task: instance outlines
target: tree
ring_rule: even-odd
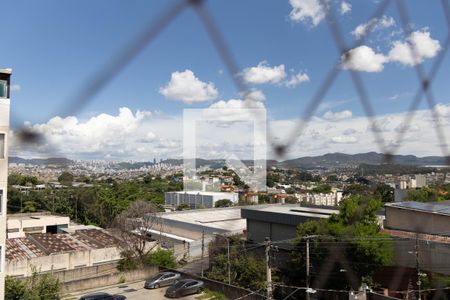
[[[177,265],[176,260],[173,254],[173,251],[161,249],[154,251],[147,254],[146,257],[145,263],[146,265],[157,266],[165,268],[175,268]]]
[[[58,178],[58,182],[65,185],[71,185],[73,183],[74,179],[74,177],[72,173],[65,171],[61,173],[61,174]]]
[[[131,203],[128,208],[119,214],[116,218],[114,224],[115,229],[117,230],[122,240],[121,247],[126,254],[132,258],[137,259],[138,263],[143,264],[147,255],[158,245],[151,238],[149,230],[154,229],[160,231],[162,230],[162,222],[159,213],[159,209],[154,203],[142,200],[138,200]]]
[[[327,181],[332,182],[337,182],[338,180],[338,176],[336,174],[332,174],[332,175],[327,176]]]
[[[253,290],[258,290],[266,286],[265,262],[254,255],[247,252],[244,245],[241,241],[242,236],[238,235],[228,237],[230,245],[230,256],[231,284],[236,285]],[[228,246],[224,237],[218,236],[213,240],[212,240],[209,246],[210,269],[207,273],[207,277],[211,279],[223,282],[228,282],[228,258],[227,254]]]
[[[320,184],[311,190],[313,191],[311,192],[318,193],[322,193],[326,194],[331,192],[331,186],[327,184]]]
[[[439,194],[437,190],[431,187],[421,187],[423,188],[408,191],[408,193],[404,201],[409,201],[428,202],[432,202],[446,200],[443,196]]]
[[[26,296],[24,296],[28,293],[27,289],[27,286],[25,281],[8,276],[6,276],[5,281],[5,300],[21,300],[26,298]]]
[[[23,175],[17,174],[12,174],[8,176],[8,184],[11,185],[19,185],[23,186],[30,185],[34,185],[38,184],[38,179],[34,176]]]
[[[215,206],[216,208],[223,207],[228,207],[233,206],[233,202],[231,200],[227,199],[221,199],[215,202]]]
[[[24,280],[14,278],[7,276],[5,280],[5,300],[58,300],[62,298],[62,284],[57,278],[50,274],[39,274],[35,267],[33,270],[32,276]]]
[[[298,278],[305,278],[304,270],[305,262],[305,245],[303,237],[312,235],[316,237],[312,243],[311,260],[314,267],[318,272],[319,276],[326,278],[326,274],[320,272],[328,269],[327,274],[340,274],[340,270],[351,268],[348,272],[354,274],[357,281],[363,277],[371,277],[376,270],[391,263],[392,259],[392,243],[388,236],[382,233],[378,224],[376,213],[377,209],[382,205],[381,199],[360,195],[355,195],[343,200],[340,204],[339,214],[333,215],[328,219],[323,219],[316,221],[311,221],[298,225],[297,234],[299,239],[293,259],[293,266]],[[361,282],[349,282],[346,276],[330,276],[325,284],[327,288],[338,288],[343,289],[351,285],[355,290]]]
[[[258,196],[258,204],[263,204],[270,203],[270,196],[266,194],[261,194],[259,195]]]
[[[365,194],[368,192],[368,188],[366,186],[359,184],[351,184],[344,188],[343,195],[344,196],[358,195]]]
[[[379,196],[382,200],[383,203],[394,202],[394,189],[390,186],[383,183],[376,185],[374,192],[375,195]]]

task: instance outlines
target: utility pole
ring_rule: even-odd
[[[309,238],[307,238],[306,241],[306,289],[307,287],[306,298],[308,300],[310,300],[310,296],[308,290],[309,290],[310,272],[310,253]]]
[[[202,246],[201,251],[202,249],[201,256],[201,277],[204,277],[204,229],[202,229]]]
[[[265,241],[266,243],[266,247],[265,251],[266,257],[266,274],[267,280],[266,278],[267,294],[267,299],[269,300],[273,299],[272,296],[272,282],[270,256],[271,242],[269,237],[266,237]]]
[[[421,275],[420,271],[419,254],[419,249],[418,238],[418,234],[416,234],[415,248],[416,264],[417,276],[418,296],[418,300],[420,300],[422,299],[421,294]]]
[[[302,238],[306,239],[306,289],[306,299],[309,300],[310,298],[310,254],[310,239],[319,237],[317,236],[319,235],[309,235]]]
[[[228,284],[231,285],[231,270],[230,253],[230,242],[228,238],[226,237],[225,237],[227,241],[227,252],[228,268]]]

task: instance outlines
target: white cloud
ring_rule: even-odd
[[[384,68],[384,63],[388,62],[388,58],[384,55],[376,52],[371,48],[367,46],[363,45],[356,48],[349,50],[346,54],[342,55],[341,60],[341,65],[343,69],[348,69],[356,71],[375,72],[381,72]]]
[[[10,90],[14,92],[20,91],[21,90],[21,86],[18,84],[13,84],[12,86],[11,84]]]
[[[258,101],[247,100],[235,99],[231,99],[226,101],[224,100],[219,101],[212,104],[209,108],[220,109],[237,109],[256,108],[263,108],[265,107],[263,103]]]
[[[255,90],[251,90],[246,93],[242,92],[241,94],[240,92],[241,97],[242,97],[247,100],[258,101],[260,101],[261,102],[266,100],[266,98],[263,92],[259,90],[253,89]]]
[[[417,64],[421,63],[427,58],[431,58],[437,55],[441,48],[440,42],[431,38],[430,32],[424,30],[422,31],[416,31],[412,33],[405,41],[395,41],[388,55],[389,59],[407,66],[413,66]]]
[[[379,22],[379,26],[381,26],[381,28],[387,28],[391,27],[395,25],[395,20],[391,17],[383,16]]]
[[[132,112],[129,108],[123,107],[116,115],[100,114],[86,120],[81,120],[75,117],[55,117],[44,123],[38,124],[30,124],[30,128],[46,136],[46,143],[39,145],[24,145],[17,142],[14,132],[10,136],[10,155],[27,157],[62,156],[81,159],[150,160],[154,157],[182,157],[182,145],[183,123],[181,117],[143,111]],[[308,127],[290,149],[289,157],[316,155],[333,152],[357,153],[380,150],[377,145],[368,119],[363,116],[354,116],[347,112],[330,112],[327,118],[314,118],[308,123]],[[403,121],[409,112],[404,112],[375,116],[374,120],[377,125],[377,129],[387,144],[395,146],[397,135],[401,132],[405,134],[399,153],[423,156],[430,155],[440,155],[440,142],[432,130],[435,125],[431,111],[425,109],[416,111],[413,123],[407,131]],[[215,126],[214,130],[202,129],[200,133],[204,142],[200,147],[205,148],[204,155],[214,155],[233,150],[251,156],[251,148],[252,128],[243,122],[235,122],[227,128]],[[297,128],[299,119],[282,119],[268,121],[273,138],[268,144],[274,140],[282,142]],[[253,105],[262,109],[264,102],[232,99],[227,101],[219,101],[211,105],[220,114],[220,108],[246,108]],[[440,103],[435,108],[440,116],[439,120],[445,134],[449,139],[450,125],[450,103]],[[238,146],[232,143],[233,139],[239,140]],[[232,115],[221,115],[225,120]],[[209,148],[208,142],[215,147]],[[338,118],[340,122],[332,122]],[[269,148],[269,154],[273,151]]]
[[[56,116],[45,123],[29,125],[30,129],[44,136],[46,142],[39,145],[30,145],[18,143],[13,131],[11,135],[11,153],[32,157],[37,157],[49,155],[65,156],[71,158],[82,158],[101,159],[105,158],[118,159],[147,159],[169,155],[175,155],[179,153],[181,144],[178,136],[174,133],[180,125],[173,118],[146,111],[137,111],[133,113],[128,107],[121,107],[117,115],[111,115],[102,113],[84,121],[72,116],[63,118]]]
[[[356,133],[357,131],[355,129],[351,128],[348,128],[343,131],[343,135],[352,135]]]
[[[288,87],[294,87],[304,82],[306,82],[310,81],[310,80],[309,76],[306,73],[300,72],[296,74],[291,76],[291,78],[285,82],[285,85]]]
[[[218,94],[218,91],[215,86],[212,82],[203,82],[196,77],[192,71],[188,69],[182,72],[177,71],[172,73],[170,81],[167,85],[160,88],[159,92],[167,98],[174,100],[179,100],[185,103],[203,102],[217,98]]]
[[[262,61],[255,67],[251,67],[244,69],[240,75],[247,83],[258,84],[264,84],[269,83],[276,84],[281,82],[286,76],[285,67],[283,64],[276,66],[271,67],[266,61]]]
[[[347,99],[343,100],[337,100],[321,102],[318,108],[317,107],[317,112],[321,112],[333,109],[335,108],[351,102],[351,100]]]
[[[365,36],[370,32],[391,27],[395,25],[395,20],[391,17],[384,16],[381,18],[374,18],[365,23],[359,25],[350,33],[355,36],[355,38],[359,39]]]
[[[340,11],[342,15],[346,14],[350,12],[351,12],[352,6],[351,4],[345,1],[342,1],[340,7]]]
[[[336,136],[331,138],[332,143],[341,144],[353,144],[357,142],[359,140],[355,137],[353,136],[349,136],[345,135],[343,136]]]
[[[341,56],[341,67],[344,69],[348,69],[356,71],[375,72],[381,72],[384,68],[385,63],[396,62],[406,66],[413,66],[422,62],[427,58],[432,58],[442,49],[439,41],[431,38],[430,32],[423,30],[412,32],[405,41],[394,41],[392,47],[387,55],[381,53],[377,53],[371,48],[365,45],[349,50],[348,52]],[[387,18],[386,23],[390,25],[390,22]],[[412,53],[411,49],[415,49],[415,53]]]
[[[337,112],[327,111],[323,116],[324,119],[330,121],[338,121],[350,118],[352,117],[352,112],[349,110],[345,110],[343,111]]]
[[[292,11],[291,11],[289,16],[292,22],[306,22],[310,21],[313,26],[317,26],[324,18],[326,14],[321,4],[321,0],[289,0],[292,7]]]

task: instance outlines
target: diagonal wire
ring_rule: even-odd
[[[436,103],[432,92],[430,88],[430,82],[426,75],[421,61],[416,61],[419,57],[417,49],[415,46],[408,42],[406,43],[415,66],[417,76],[431,112],[433,121],[435,124],[435,128],[436,132],[442,152],[447,158],[447,163],[450,164],[450,156],[448,151],[448,147],[445,134],[440,123],[440,117],[439,113],[436,108]],[[399,12],[400,19],[403,27],[403,31],[409,36],[412,32],[412,31],[409,25],[410,23],[410,19],[403,1],[399,0],[396,0],[396,5]],[[444,6],[444,12],[447,10],[446,17],[448,13],[448,2],[446,6],[443,1],[442,3]]]
[[[285,145],[280,147],[277,151],[278,154],[284,154],[288,145],[293,145],[296,140],[301,136],[309,121],[312,117],[339,74],[342,71],[339,67],[339,60],[328,72],[324,80],[315,94],[309,103],[301,118],[298,122],[296,127],[294,128]],[[375,12],[369,19],[370,20],[378,18],[384,13],[390,1],[389,0],[385,0],[379,4]],[[365,35],[360,37],[351,48],[355,48],[363,44],[367,36]],[[375,22],[368,22],[367,32],[371,32],[375,25]],[[323,10],[327,10],[327,5],[326,1],[322,0],[320,2]],[[372,108],[365,105],[366,109],[370,110]],[[341,53],[346,52],[341,50]]]
[[[239,74],[240,70],[238,63],[227,44],[221,30],[219,28],[209,12],[203,3],[199,3],[193,6],[206,31],[218,54],[226,68],[235,86],[244,100],[245,100],[252,90],[245,82]],[[273,136],[270,127],[267,127],[267,136],[268,140],[273,140]],[[251,109],[253,108],[249,102],[244,101],[244,106],[252,111]],[[261,116],[257,114],[255,116],[259,118]]]
[[[351,76],[353,82],[366,115],[370,123],[372,131],[375,137],[375,140],[383,154],[386,153],[386,149],[385,145],[384,140],[376,122],[375,116],[375,112],[370,101],[369,97],[362,79],[360,73],[351,69],[349,69]],[[342,54],[345,62],[351,59],[351,53],[347,49],[346,44],[341,31],[339,22],[337,22],[333,9],[330,9],[327,16],[327,23],[330,30],[332,34],[336,44]],[[321,0],[322,6],[325,7],[325,0]],[[371,28],[367,31],[370,32]],[[374,24],[375,22],[370,23]]]
[[[171,21],[194,1],[183,0],[170,7],[155,20],[151,22],[141,34],[140,34],[131,42],[106,65],[96,73],[92,75],[78,92],[65,103],[63,108],[60,108],[57,112],[63,116],[67,115],[76,114],[84,107],[118,74],[144,49],[148,46]],[[23,128],[18,131],[18,135],[22,142],[34,142],[43,140],[39,133],[34,132],[27,128]]]
[[[439,52],[438,56],[431,67],[426,84],[431,85],[437,75],[439,70],[442,65],[443,61],[450,46],[450,8],[449,4],[447,0],[441,0],[441,3],[443,10],[448,26],[448,34],[445,41],[443,50]],[[403,123],[403,127],[401,131],[397,134],[396,141],[392,148],[390,152],[392,153],[396,151],[400,146],[403,140],[406,133],[409,128],[414,117],[416,111],[423,97],[424,91],[427,87],[418,86],[419,87],[413,99],[414,99],[408,111],[408,113]]]
[[[65,114],[71,114],[79,112],[81,108],[85,106],[118,74],[144,49],[151,43],[166,26],[191,3],[188,1],[179,1],[168,9],[160,16],[156,20],[151,22],[143,32],[139,35],[116,56],[112,61],[86,81],[85,87],[71,99],[64,110]]]

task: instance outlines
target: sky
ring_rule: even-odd
[[[320,155],[331,152],[357,153],[384,150],[376,142],[378,132],[386,145],[396,147],[396,154],[443,155],[442,142],[436,136],[432,115],[426,101],[421,101],[413,122],[400,144],[396,137],[405,130],[404,119],[419,85],[415,67],[419,65],[428,72],[438,55],[445,50],[444,41],[450,30],[439,1],[405,1],[411,21],[408,25],[409,32],[404,32],[395,1],[391,1],[385,12],[376,19],[372,17],[381,0],[352,1],[326,0],[326,10],[319,0],[235,1],[226,0],[205,1],[206,8],[220,29],[229,48],[236,60],[240,71],[230,75],[193,8],[189,8],[181,13],[86,105],[79,105],[75,111],[67,111],[67,103],[77,96],[101,70],[164,12],[181,0],[129,1],[108,0],[63,2],[54,0],[28,1],[15,0],[4,3],[2,42],[0,49],[0,66],[13,68],[11,103],[12,125],[10,155],[29,157],[64,156],[75,159],[148,160],[155,158],[181,157],[183,153],[183,113],[184,109],[227,108],[265,108],[267,112],[268,158],[275,158],[270,143],[285,143],[288,136],[297,136],[291,141],[285,158]],[[199,140],[199,153],[206,158],[218,158],[239,148],[241,158],[250,158],[252,141],[247,124],[240,127],[233,122],[228,134],[220,127],[202,128],[204,138]],[[431,87],[443,132],[450,131],[450,88],[448,81],[450,62],[447,54]],[[307,106],[333,67],[341,72],[324,97],[305,130],[299,135],[297,125]],[[369,123],[351,78],[352,70],[361,76],[374,110],[375,127]],[[25,125],[47,137],[45,143],[26,145],[16,140],[17,129]],[[347,56],[336,46],[326,20],[330,13],[335,16],[343,34]],[[242,94],[233,83],[233,76],[250,87],[250,93]],[[359,38],[365,38],[361,46],[351,48]],[[412,56],[409,45],[416,50]]]

